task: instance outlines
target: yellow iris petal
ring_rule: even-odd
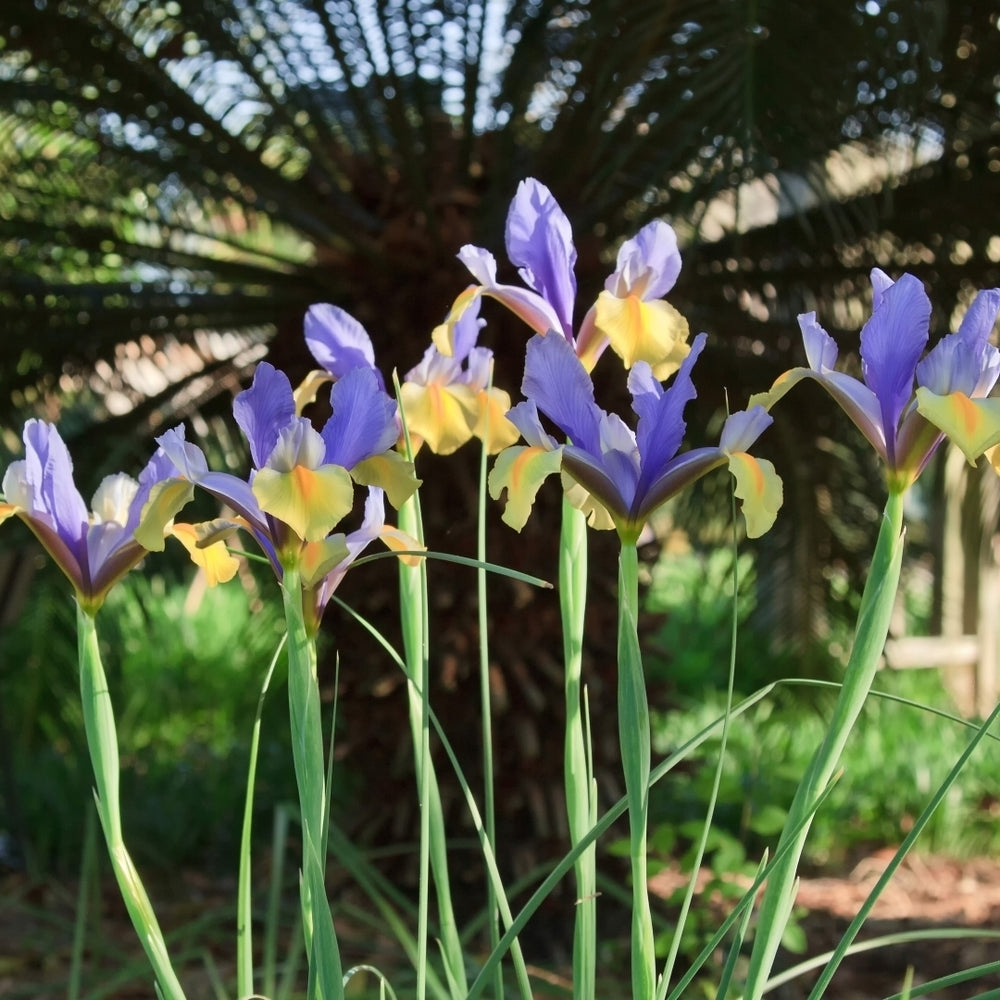
[[[612,350],[622,358],[627,369],[640,360],[649,363],[656,378],[662,382],[676,371],[690,350],[687,340],[689,329],[687,321],[672,305],[662,300],[645,301],[635,295],[620,298],[605,290],[599,296],[595,306],[595,326],[607,338]]]
[[[462,384],[447,385],[436,383],[425,385],[409,382],[402,385],[400,395],[406,423],[410,434],[420,438],[436,453],[442,455],[451,454],[471,438],[478,419],[478,403],[476,391],[469,386]]]
[[[416,492],[421,481],[415,477],[414,465],[397,452],[387,452],[370,457],[357,465],[351,471],[352,478],[360,485],[381,487],[385,492],[392,506],[397,509]]]
[[[299,567],[303,585],[308,588],[315,586],[332,570],[349,556],[345,535],[338,533],[318,541],[307,543],[302,549],[299,556]]]
[[[926,419],[949,437],[963,452],[970,463],[974,465],[978,458],[991,447],[1000,443],[1000,398],[971,398],[958,391],[945,396],[936,395],[924,387],[919,387],[917,391],[918,410]]]
[[[511,407],[509,394],[501,389],[491,388],[478,392],[477,399],[479,410],[479,418],[473,430],[474,435],[485,442],[489,454],[494,454],[515,443],[520,436],[520,431],[506,418],[506,413]]]
[[[285,474],[269,468],[261,469],[254,478],[253,490],[261,509],[288,525],[298,537],[308,542],[320,541],[329,533],[353,507],[353,482],[347,470],[335,465],[326,465],[314,470],[299,465]]]
[[[0,523],[13,516],[21,510],[17,505],[5,503],[0,503]]]
[[[547,476],[560,470],[563,449],[549,450],[537,447],[521,446],[509,448],[499,454],[488,481],[490,495],[497,500],[506,489],[507,500],[502,520],[519,532],[526,522],[538,490]]]
[[[423,557],[414,553],[426,551],[426,547],[413,537],[400,529],[389,525],[384,525],[380,532],[379,537],[389,550],[396,553],[408,553],[399,556],[400,560],[407,565],[412,566],[418,565]]]
[[[606,507],[581,485],[564,472],[562,478],[564,494],[571,505],[585,514],[589,526],[596,530],[609,530],[617,527]]]
[[[209,586],[227,582],[235,576],[239,566],[239,560],[231,554],[222,540],[203,545],[198,543],[203,541],[203,533],[198,529],[202,526],[183,523],[174,525],[171,532],[184,546],[194,563],[204,571]]]
[[[193,486],[187,479],[166,479],[154,485],[140,515],[140,522],[134,533],[135,540],[149,551],[163,551],[165,535],[172,519],[193,496]]]
[[[737,452],[729,454],[729,468],[736,481],[734,490],[736,497],[742,501],[742,509],[746,521],[748,538],[756,538],[764,534],[771,528],[782,503],[783,495],[782,482],[771,462],[755,458],[746,452]]]
[[[479,296],[483,290],[479,285],[469,285],[455,300],[444,322],[435,327],[432,333],[432,341],[443,356],[454,357],[454,330],[457,323],[468,308]]]
[[[315,401],[320,387],[335,380],[326,372],[319,370],[311,370],[295,390],[293,395],[296,415],[301,415],[305,407]]]

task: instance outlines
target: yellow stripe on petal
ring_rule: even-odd
[[[414,465],[397,452],[387,452],[370,457],[357,465],[351,471],[351,475],[359,485],[381,487],[385,492],[391,505],[397,509],[415,493],[421,481],[416,478]]]
[[[611,347],[623,360],[627,369],[640,360],[649,363],[656,378],[662,381],[675,372],[691,349],[687,343],[689,328],[687,321],[672,305],[662,300],[645,301],[633,294],[621,299],[606,290],[599,295],[595,307],[595,326],[608,340]]]
[[[18,505],[5,503],[0,503],[0,523],[17,514],[23,510]]]
[[[549,450],[537,447],[522,446],[509,448],[499,454],[488,481],[490,495],[497,500],[506,489],[507,499],[502,520],[519,532],[527,521],[537,492],[546,477],[559,471],[562,459],[562,449]]]
[[[193,562],[204,571],[208,585],[212,586],[230,581],[236,574],[239,567],[239,560],[230,553],[224,542],[220,540],[204,545],[199,544],[203,534],[199,530],[200,526],[184,523],[173,525],[171,533],[178,539],[188,552]]]
[[[936,395],[924,387],[919,387],[917,391],[918,410],[926,419],[949,437],[963,452],[969,462],[974,465],[979,457],[988,449],[1000,442],[1000,398],[971,398],[958,391],[945,396]]]
[[[400,396],[406,423],[410,432],[420,437],[435,453],[443,455],[451,454],[472,437],[478,414],[477,391],[464,384],[445,385],[436,383],[425,385],[410,382],[402,384]]]
[[[262,510],[288,525],[299,538],[309,542],[320,541],[333,529],[353,507],[353,482],[347,470],[338,465],[326,465],[314,470],[298,465],[289,472],[281,472],[268,468],[261,469],[254,478],[253,491]]]
[[[742,501],[742,509],[746,521],[748,538],[760,537],[772,527],[783,500],[782,482],[771,462],[755,458],[746,452],[736,452],[729,455],[729,468],[736,481],[734,490],[736,497]]]

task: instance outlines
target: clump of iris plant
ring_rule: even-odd
[[[24,427],[25,458],[8,465],[1,485],[6,502],[0,503],[0,522],[16,515],[27,525],[70,582],[76,596],[80,684],[85,733],[95,779],[97,808],[113,869],[131,919],[154,970],[161,995],[172,1000],[183,1000],[183,992],[169,958],[166,943],[138,872],[127,849],[123,835],[119,786],[120,773],[115,718],[97,636],[96,616],[111,588],[152,551],[163,550],[165,535],[173,530],[172,517],[192,495],[189,485],[163,491],[163,484],[172,475],[173,466],[161,449],[156,452],[136,480],[123,473],[107,476],[97,489],[89,510],[75,484],[71,457],[55,426],[32,418]],[[159,492],[161,517],[156,531],[141,540],[135,535],[153,494]],[[208,569],[225,575],[223,546],[213,545],[198,552],[197,559]],[[190,537],[180,531],[181,540],[190,545]]]
[[[777,849],[782,852],[767,880],[744,995],[754,1000],[762,995],[793,899],[796,871],[815,805],[831,781],[846,742],[870,690],[884,647],[898,587],[902,556],[904,498],[946,436],[961,449],[971,464],[1000,441],[1000,400],[987,397],[1000,376],[1000,353],[989,341],[1000,307],[1000,289],[979,291],[956,332],[945,336],[927,353],[932,305],[920,280],[906,273],[894,281],[880,269],[872,270],[872,313],[860,332],[861,379],[837,371],[838,347],[811,312],[798,316],[808,365],[791,369],[778,378],[769,391],[752,398],[751,402],[772,407],[802,379],[815,379],[831,394],[873,447],[884,465],[888,495],[876,546],[860,606],[854,642],[828,732],[799,785]],[[824,972],[824,982],[837,966],[832,963]]]

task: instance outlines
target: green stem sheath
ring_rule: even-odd
[[[298,570],[284,568],[282,588],[287,635],[289,706],[293,760],[298,790],[302,836],[302,874],[300,888],[304,939],[309,962],[308,997],[312,1000],[332,1000],[343,995],[341,959],[325,885],[326,844],[324,835],[328,801],[315,637],[307,628],[304,611],[304,595]]]
[[[452,902],[447,853],[447,843],[439,787],[430,751],[428,599],[427,593],[426,560],[421,560],[417,566],[399,565],[400,609],[406,667],[409,680],[409,706],[420,814],[420,897],[418,901],[418,958],[416,995],[419,1000],[426,995],[426,976],[429,896],[429,874],[434,884],[440,926],[441,942],[450,990],[454,996],[464,996],[467,991],[464,956]],[[399,527],[423,544],[422,518],[417,497],[413,497],[400,506],[398,513]]]
[[[647,833],[651,746],[649,716],[644,674],[638,634],[638,556],[636,543],[623,540],[620,553],[618,588],[618,715],[619,737],[628,805],[632,883],[631,973],[633,1000],[652,1000],[655,992],[655,959],[653,930],[647,882]]]
[[[119,759],[115,719],[99,648],[95,618],[77,604],[78,654],[83,714],[87,743],[95,778],[97,808],[113,870],[132,923],[153,968],[160,992],[166,1000],[184,1000],[184,993],[171,964],[163,935],[143,884],[125,845],[122,832],[119,791]]]
[[[816,801],[833,777],[844,747],[868,695],[884,648],[898,586],[903,548],[903,520],[904,492],[891,492],[888,497],[868,577],[861,600],[853,645],[844,678],[825,738],[816,751],[797,789],[779,844],[780,849],[794,829],[793,845],[770,875],[762,902],[744,995],[750,1000],[760,1000],[791,909],[797,869],[810,824],[807,819]]]
[[[596,799],[585,719],[582,679],[582,657],[588,569],[587,531],[586,516],[563,497],[559,560],[559,583],[564,655],[565,712],[564,777],[568,822],[571,846],[576,846],[596,822]],[[596,845],[592,845],[579,855],[574,865],[576,888],[573,959],[573,995],[576,1000],[593,1000],[596,988]]]

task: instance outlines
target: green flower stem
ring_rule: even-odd
[[[793,830],[793,845],[769,876],[761,907],[744,993],[748,1000],[760,1000],[792,906],[797,867],[811,823],[803,821],[832,778],[845,745],[870,690],[884,647],[898,586],[903,547],[903,492],[891,492],[888,497],[873,558],[861,601],[853,646],[842,685],[825,738],[816,751],[794,797],[779,844],[780,849]]]
[[[297,782],[302,832],[302,872],[300,888],[304,940],[309,963],[308,1000],[332,1000],[343,995],[341,959],[325,885],[326,844],[324,834],[329,799],[326,777],[315,638],[306,627],[300,577],[297,570],[284,568],[282,588],[287,635],[289,708],[294,768]]]
[[[479,481],[477,515],[477,556],[480,564],[477,568],[477,602],[479,637],[480,708],[482,734],[483,784],[485,837],[495,853],[496,841],[495,797],[491,684],[490,668],[486,530],[487,498],[487,473],[489,450],[486,443],[489,439],[489,414],[487,411],[483,446],[480,453]],[[491,880],[487,879],[487,904],[490,950],[497,948],[500,939],[499,908],[496,891]],[[503,996],[503,973],[498,965],[494,978],[494,996]],[[467,993],[467,985],[463,984],[462,996]]]
[[[619,564],[618,595],[618,716],[619,736],[628,805],[632,883],[631,971],[633,1000],[653,1000],[655,989],[655,959],[653,930],[647,882],[647,843],[648,797],[650,774],[650,726],[644,674],[638,635],[638,554],[635,542],[622,540]]]
[[[429,653],[426,560],[422,559],[416,567],[400,562],[400,610],[407,672],[410,682],[408,686],[410,718],[421,821],[420,896],[418,902],[418,931],[417,998],[422,1000],[426,993],[428,871],[433,879],[437,903],[442,949],[449,986],[453,996],[464,997],[467,991],[464,955],[453,907],[448,869],[447,844],[439,788],[430,753],[428,685],[429,677]],[[402,504],[398,512],[398,527],[423,544],[422,520],[418,498],[414,496]]]
[[[85,731],[95,779],[97,807],[115,877],[133,925],[152,966],[160,992],[166,1000],[184,1000],[184,993],[170,962],[165,941],[146,891],[124,843],[122,832],[119,793],[119,760],[115,720],[107,682],[100,654],[95,619],[77,604],[78,657]]]
[[[563,498],[559,562],[559,579],[564,655],[566,726],[564,748],[564,776],[568,821],[571,845],[575,847],[596,822],[596,796],[583,702],[582,679],[582,656],[588,568],[586,515]],[[573,961],[573,996],[579,1000],[593,1000],[595,993],[597,937],[596,932],[596,845],[592,844],[575,861],[576,897]]]

